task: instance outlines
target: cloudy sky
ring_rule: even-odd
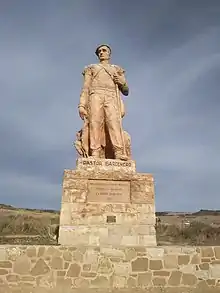
[[[220,0],[151,0],[125,1],[85,0],[40,0],[36,1],[22,0],[0,0],[0,100],[0,203],[10,204],[21,207],[60,209],[62,176],[64,168],[75,169],[76,154],[72,144],[77,130],[81,128],[82,123],[78,115],[77,108],[82,81],[81,73],[85,65],[96,62],[94,51],[99,43],[109,43],[113,48],[112,62],[125,68],[130,89],[130,96],[125,99],[127,114],[123,126],[132,136],[133,157],[136,161],[138,172],[154,173],[156,186],[156,210],[191,211],[202,209],[220,209],[220,95]]]

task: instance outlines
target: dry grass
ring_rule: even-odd
[[[45,210],[16,209],[16,208],[4,205],[0,205],[0,244],[44,245],[57,245],[57,240],[59,220],[59,212],[51,210],[43,211]],[[162,213],[157,213],[161,221],[156,228],[158,245],[220,245],[220,211],[211,212],[209,211],[206,212],[202,211],[197,213],[185,215]],[[184,225],[187,221],[188,225]]]
[[[8,209],[4,206],[4,207],[0,206],[0,244],[39,244],[46,245],[57,244],[56,238],[58,223],[59,225],[59,213],[55,211],[32,210],[22,209],[14,209],[13,207]]]
[[[156,229],[157,231],[157,240],[159,245],[188,245],[220,245],[220,227],[213,227],[208,224],[201,223],[203,222],[194,221],[190,225],[185,227],[181,227],[176,225],[169,225],[159,224]]]

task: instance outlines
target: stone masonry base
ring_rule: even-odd
[[[88,293],[99,292],[103,293],[110,292],[121,292],[180,293],[220,293],[220,247],[127,247],[107,248],[83,246],[0,246],[0,293],[70,293],[77,292]]]
[[[91,245],[100,247],[107,246],[156,246],[155,215],[154,188],[154,182],[152,174],[136,173],[135,162],[130,160],[126,162],[114,160],[95,160],[90,158],[88,159],[78,159],[76,170],[65,170],[63,178],[63,187],[60,220],[59,244],[64,245]]]

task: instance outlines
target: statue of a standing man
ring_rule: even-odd
[[[125,71],[119,66],[110,64],[111,48],[107,45],[100,45],[95,52],[98,57],[100,62],[97,64],[92,64],[86,67],[83,72],[84,81],[80,97],[79,110],[79,114],[82,119],[87,122],[88,127],[89,145],[89,152],[92,157],[98,158],[102,158],[103,149],[105,149],[107,141],[111,142],[113,152],[115,159],[126,160],[128,159],[125,151],[125,145],[121,120],[123,116],[122,109],[123,104],[121,98],[120,93],[128,97],[129,89],[125,77]]]

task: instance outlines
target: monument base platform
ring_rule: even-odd
[[[58,242],[62,245],[80,245],[105,246],[156,246],[155,217],[154,188],[153,176],[150,174],[136,173],[135,161],[126,161],[99,159],[87,158],[89,159],[78,159],[76,170],[64,170],[62,202],[61,208],[59,238]]]

